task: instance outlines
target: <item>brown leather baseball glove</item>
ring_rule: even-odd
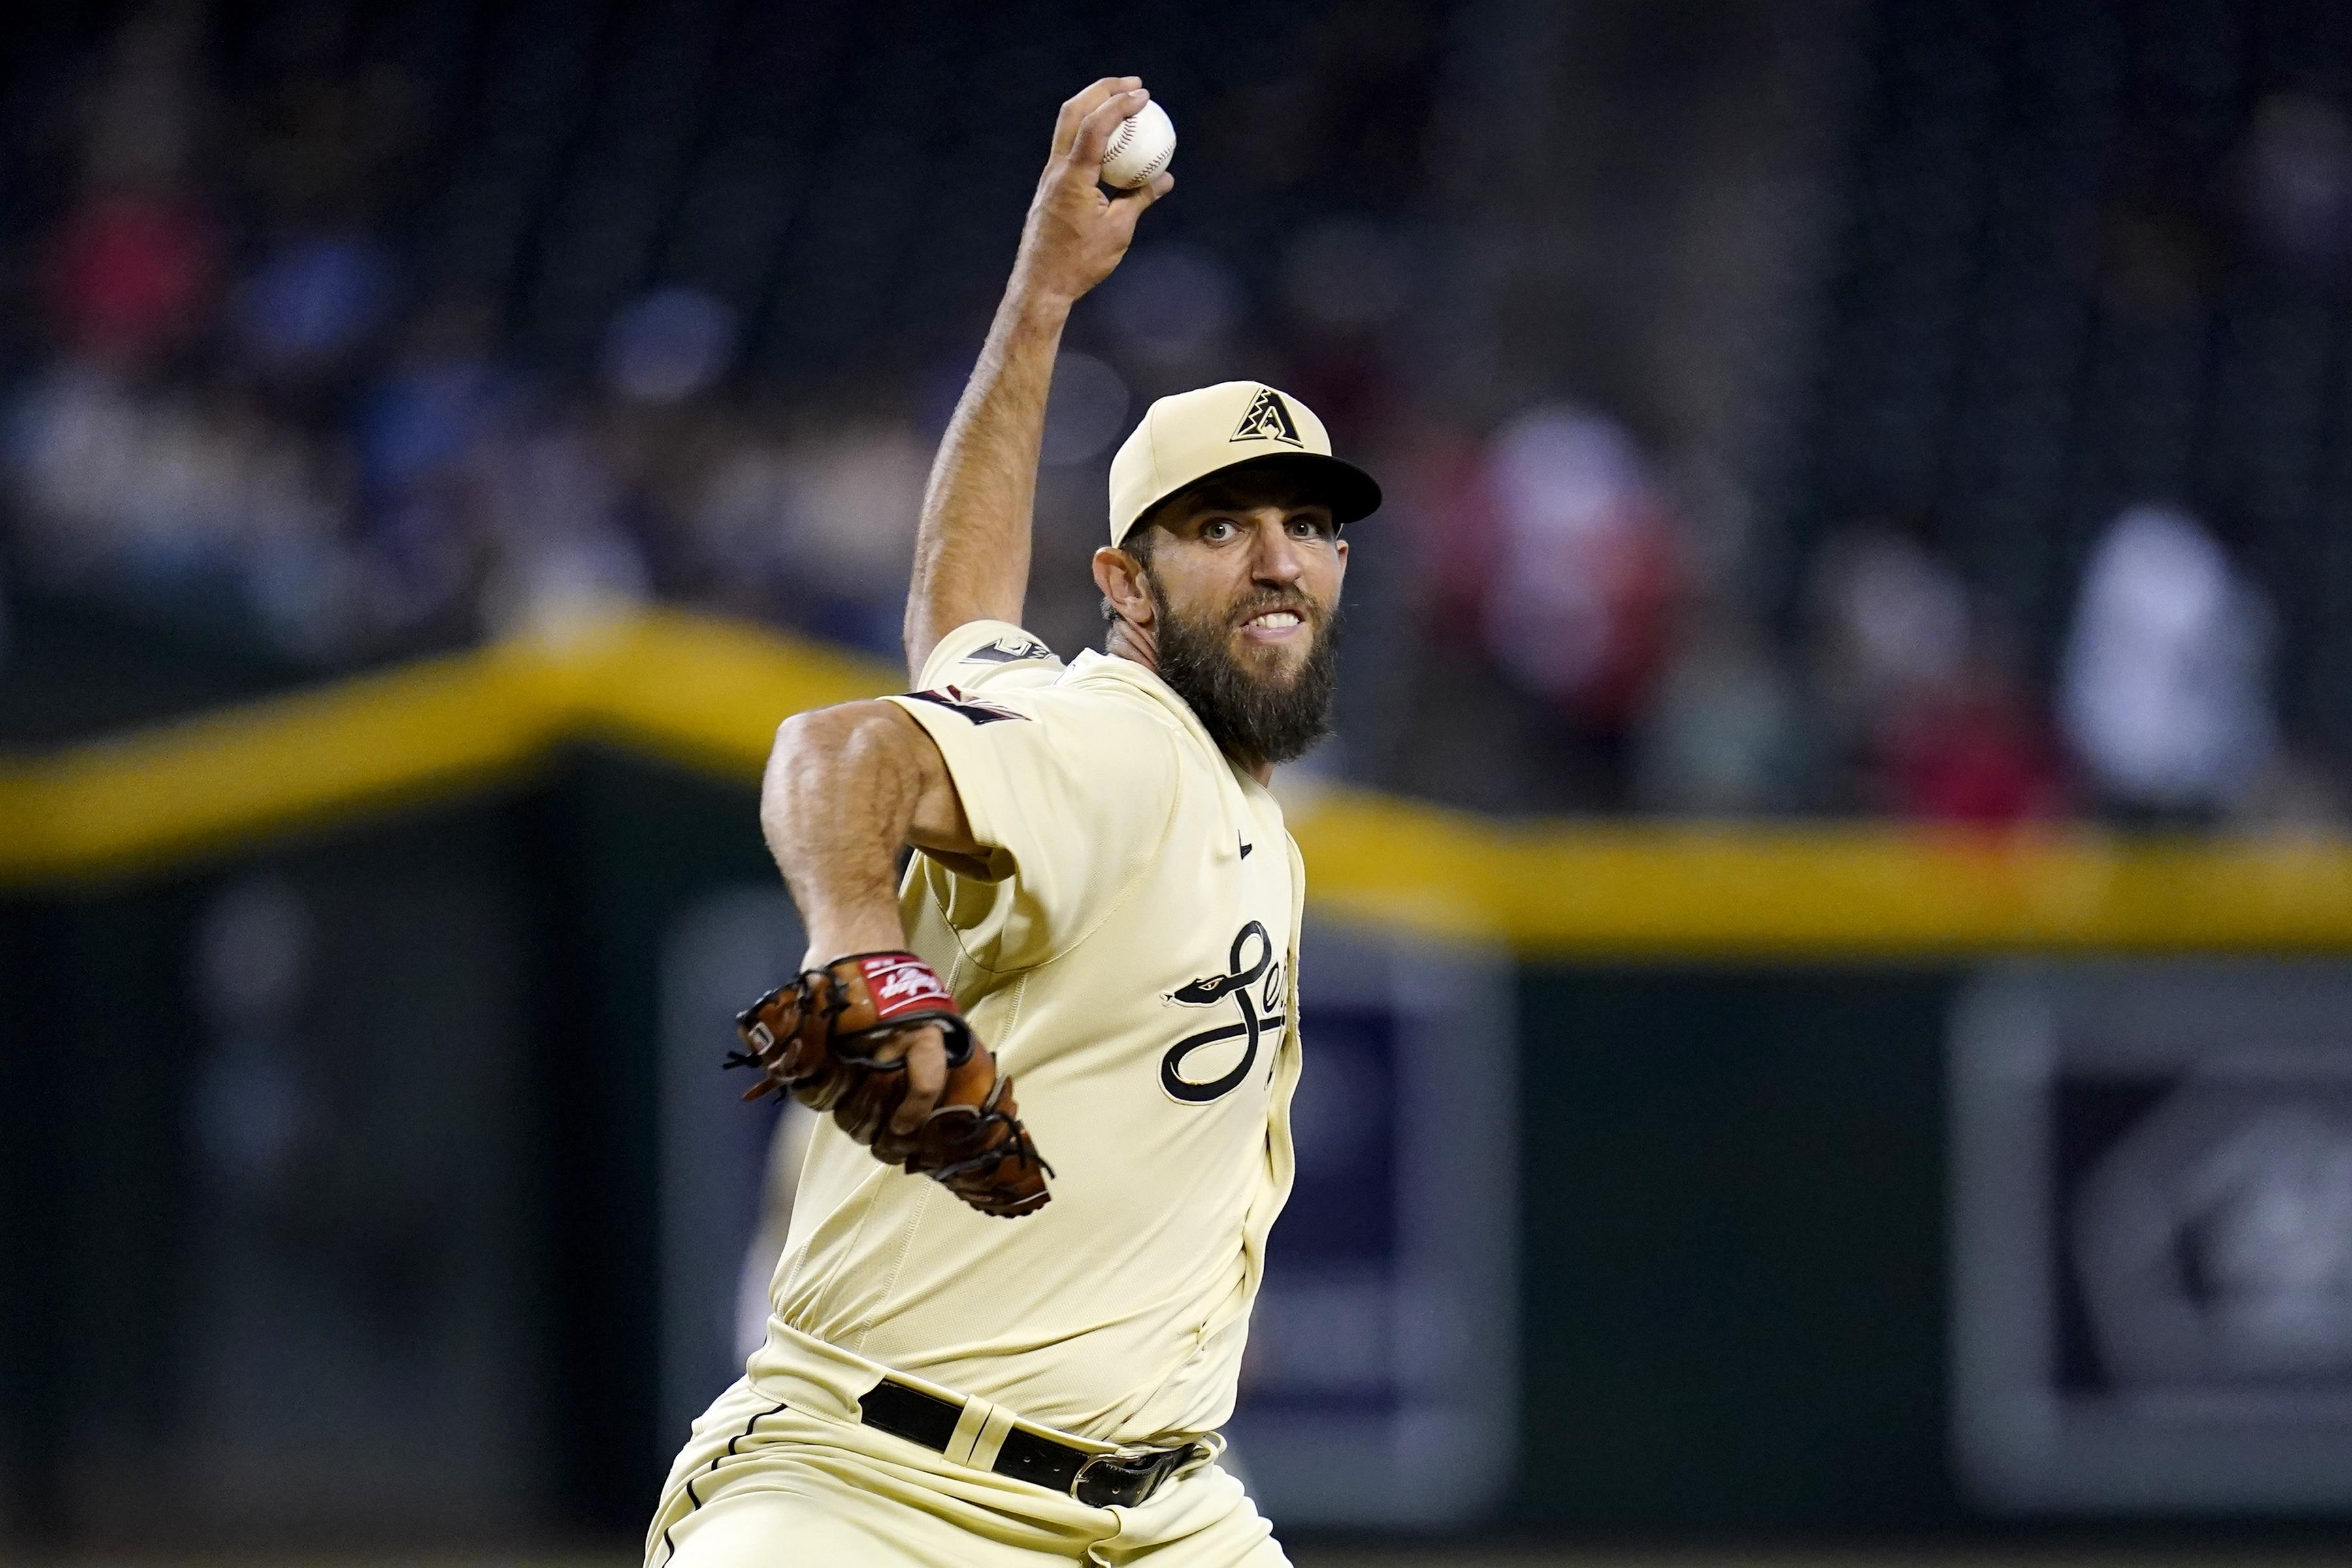
[[[830,1113],[843,1130],[885,1162],[936,1179],[981,1213],[1011,1218],[1033,1213],[1050,1200],[1045,1178],[1051,1173],[1019,1119],[1011,1077],[999,1075],[992,1051],[975,1038],[945,984],[927,963],[909,952],[852,954],[803,973],[759,999],[737,1018],[744,1050],[729,1054],[728,1067],[750,1066],[763,1076],[743,1097],[748,1102],[773,1090]],[[903,1055],[919,1026],[937,1026],[946,1037],[949,1071],[939,1102],[913,1134],[898,1134],[888,1125],[908,1088]]]

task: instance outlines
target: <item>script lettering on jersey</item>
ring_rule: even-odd
[[[956,686],[950,685],[933,690],[920,690],[902,694],[909,698],[934,704],[958,713],[976,725],[1011,720],[1023,720],[1026,716],[1003,707],[965,695]]]
[[[1188,1104],[1206,1104],[1230,1093],[1245,1080],[1256,1058],[1264,1031],[1280,1032],[1286,1025],[1283,964],[1274,957],[1273,944],[1263,924],[1253,920],[1241,928],[1231,947],[1227,972],[1197,979],[1170,994],[1170,999],[1188,1006],[1219,1006],[1230,1001],[1237,1012],[1237,1020],[1190,1035],[1175,1043],[1164,1056],[1160,1067],[1161,1088],[1173,1099]],[[1213,1080],[1197,1081],[1183,1076],[1183,1064],[1194,1053],[1212,1045],[1237,1038],[1244,1040],[1245,1049],[1234,1066]]]
[[[926,1010],[940,1004],[952,1004],[952,995],[929,963],[899,956],[880,955],[862,958],[858,961],[879,1019],[886,1021],[909,1012]]]

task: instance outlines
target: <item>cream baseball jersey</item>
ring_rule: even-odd
[[[1276,801],[1222,755],[1184,702],[1141,665],[1089,651],[1066,667],[1016,626],[976,621],[951,632],[925,664],[921,690],[892,699],[922,724],[943,755],[986,863],[952,865],[918,854],[901,889],[909,944],[936,966],[1014,1082],[1024,1119],[1054,1172],[1046,1207],[1011,1221],[975,1213],[933,1182],[881,1164],[826,1121],[814,1135],[772,1297],[780,1321],[838,1347],[1082,1436],[1114,1443],[1152,1443],[1212,1431],[1229,1415],[1267,1236],[1293,1180],[1287,1108],[1299,1069],[1294,979],[1304,871]],[[774,1338],[750,1364],[789,1354]]]

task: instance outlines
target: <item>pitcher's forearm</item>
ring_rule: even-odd
[[[1139,78],[1102,78],[1062,104],[1049,156],[1026,216],[1010,283],[934,463],[924,500],[904,627],[910,674],[919,681],[922,665],[946,632],[977,618],[1020,621],[1028,573],[1035,479],[1055,359],[1070,307],[1116,268],[1132,240],[1138,216],[1172,186],[1164,170],[1147,186],[1111,197],[1099,185],[1104,154],[1114,129],[1150,100]]]
[[[766,843],[803,917],[814,962],[824,962],[846,952],[897,949],[906,942],[898,905],[898,856],[908,844],[944,855],[970,858],[982,855],[938,747],[901,709],[891,703],[867,700],[797,715],[780,727],[763,782],[760,817]]]
[[[781,728],[763,784],[761,816],[763,836],[803,918],[812,951],[821,962],[845,952],[902,947],[905,935],[897,907],[896,855],[908,837],[920,784],[880,731],[839,709],[797,716]]]
[[[1050,296],[1016,271],[944,437],[929,477],[919,532],[904,631],[910,675],[919,679],[922,664],[942,636],[974,619],[1021,620],[1029,566],[1035,478],[1055,362],[1070,303]]]

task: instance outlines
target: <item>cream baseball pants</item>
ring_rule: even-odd
[[[781,1367],[772,1339],[755,1377],[739,1381],[704,1413],[671,1470],[646,1541],[646,1568],[1034,1568],[1054,1563],[1158,1568],[1287,1568],[1288,1561],[1238,1480],[1206,1459],[1177,1471],[1141,1506],[1091,1507],[1056,1491],[956,1462],[923,1446],[861,1424],[856,1398],[884,1370],[814,1342]]]

